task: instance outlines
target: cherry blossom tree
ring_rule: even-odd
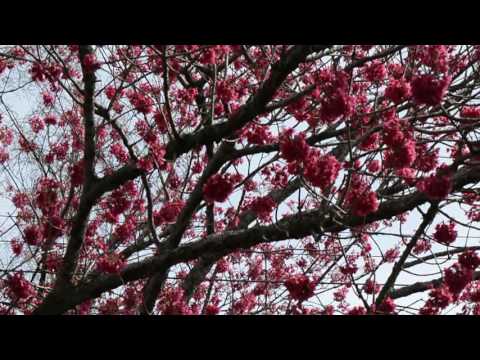
[[[1,167],[0,310],[2,314],[405,314],[480,313],[480,257],[476,223],[480,217],[480,141],[480,62],[480,47],[459,45],[261,45],[104,45],[0,46],[0,161]]]

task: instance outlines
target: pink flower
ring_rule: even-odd
[[[306,163],[304,176],[313,186],[319,187],[323,190],[326,190],[336,179],[340,170],[341,166],[337,159],[331,155],[319,156],[317,155],[313,156],[313,154]]]
[[[296,300],[302,302],[308,299],[314,295],[314,291],[316,286],[316,284],[310,280],[307,276],[303,275],[297,275],[292,277],[285,282],[285,285],[291,297]]]
[[[395,303],[394,302],[390,297],[387,297],[377,308],[378,311],[382,313],[389,314],[393,313],[395,311],[396,307]]]
[[[344,266],[341,266],[340,268],[340,272],[345,275],[351,275],[355,274],[358,270],[358,266],[354,263],[349,263]]]
[[[445,308],[451,303],[454,301],[454,297],[447,287],[445,286],[440,286],[440,287],[433,289],[429,294],[430,299],[426,302],[432,307],[433,307],[441,309]]]
[[[126,309],[133,309],[138,303],[139,299],[139,295],[134,287],[127,287],[125,290],[123,298],[123,302],[125,306]]]
[[[0,127],[0,143],[3,143],[5,146],[10,145],[12,144],[13,140],[13,131],[10,129],[6,127],[2,127],[1,129]],[[1,122],[1,116],[0,118],[0,124]]]
[[[437,167],[438,163],[439,150],[438,148],[431,150],[429,150],[426,144],[417,144],[416,147],[417,156],[415,162],[413,166],[414,168],[424,172],[428,172],[433,170]]]
[[[369,172],[375,173],[379,171],[381,167],[380,168],[380,164],[379,160],[372,160],[367,164],[367,168]]]
[[[417,188],[422,192],[426,194],[429,199],[434,200],[441,200],[447,197],[450,192],[452,191],[453,185],[451,177],[447,174],[441,174],[437,169],[437,173],[426,178],[422,180],[417,183]]]
[[[379,204],[377,197],[375,192],[371,191],[368,191],[360,194],[355,198],[352,196],[348,199],[351,207],[352,213],[357,216],[367,216],[368,214],[376,212],[378,210]]]
[[[452,293],[458,295],[467,285],[471,281],[473,277],[473,270],[462,267],[458,264],[454,264],[453,266],[445,270],[444,277],[444,281]]]
[[[35,62],[30,69],[30,73],[33,81],[39,82],[43,82],[45,80],[45,76],[46,70],[42,63],[36,62]]]
[[[140,120],[136,122],[135,127],[139,135],[148,143],[153,143],[157,140],[157,136],[156,135],[149,126],[144,120]]]
[[[257,216],[261,221],[269,221],[271,212],[272,212],[276,205],[276,202],[269,196],[264,196],[266,197],[257,198],[252,201],[249,207]]]
[[[328,305],[326,307],[325,305],[324,311],[323,309],[320,313],[320,315],[334,315],[334,310],[335,310],[333,306],[332,305]]]
[[[379,204],[378,199],[375,192],[371,191],[366,183],[358,176],[353,176],[349,189],[349,191],[345,197],[346,205],[350,207],[352,214],[358,216],[367,216],[368,214],[376,212],[378,210]]]
[[[24,238],[26,243],[30,245],[35,246],[40,244],[42,240],[42,235],[40,230],[38,226],[34,225],[31,225],[24,229]]]
[[[448,48],[444,45],[428,45],[426,46],[419,46],[417,49],[417,55],[421,62],[426,65],[432,68],[432,70],[439,72],[444,72],[448,71]]]
[[[100,314],[105,315],[111,315],[118,314],[119,312],[119,306],[118,299],[107,299],[106,301],[99,305],[98,310]]]
[[[55,115],[51,114],[49,115],[48,115],[44,118],[44,122],[48,125],[56,125],[57,123],[57,119]]]
[[[458,261],[461,266],[468,269],[475,270],[479,265],[480,267],[480,258],[475,251],[466,251],[460,255]]]
[[[233,305],[233,313],[236,314],[243,314],[247,313],[253,309],[256,304],[256,298],[255,294],[251,293],[249,293],[245,295],[242,295],[240,299],[236,301]]]
[[[412,165],[416,158],[415,142],[411,140],[407,140],[400,145],[395,147],[391,150],[386,152],[385,157],[385,167],[389,168],[398,169],[409,167]]]
[[[356,316],[361,315],[365,315],[366,313],[366,309],[364,307],[358,306],[356,307],[354,307],[347,312],[347,315],[354,315]]]
[[[414,247],[412,251],[414,254],[418,255],[427,251],[431,249],[431,244],[429,240],[425,239],[419,239]]]
[[[7,63],[4,59],[0,59],[0,74],[2,74],[7,67]]]
[[[334,301],[339,302],[340,302],[344,301],[348,293],[349,289],[346,287],[342,287],[333,293]]]
[[[130,102],[135,109],[139,112],[144,114],[148,114],[152,112],[154,103],[153,99],[147,95],[139,92],[137,91],[133,91],[128,93],[127,94],[127,98],[128,96]]]
[[[43,98],[44,105],[48,107],[53,105],[54,99],[53,95],[51,93],[47,92],[43,92],[42,96]]]
[[[395,171],[396,175],[397,175],[403,179],[408,185],[413,186],[415,183],[415,171],[411,168],[402,168]]]
[[[202,64],[215,64],[217,59],[217,55],[215,49],[211,47],[212,48],[208,48],[202,55],[199,60]]]
[[[449,222],[449,224],[441,223],[443,224],[438,224],[436,227],[436,231],[433,236],[436,241],[442,244],[448,245],[452,243],[456,240],[457,235],[457,231],[455,231],[455,225],[453,222]]]
[[[135,231],[137,224],[135,220],[135,218],[130,216],[126,218],[125,222],[117,227],[114,231],[114,235],[118,243],[122,243],[132,238],[135,232]]]
[[[378,60],[374,60],[371,65],[367,66],[365,70],[365,76],[368,81],[373,82],[379,82],[383,80],[386,76],[387,75],[387,71],[383,63],[382,63]]]
[[[438,308],[432,306],[428,304],[427,304],[419,310],[419,315],[437,315],[439,311]]]
[[[412,79],[412,92],[413,98],[416,104],[421,105],[423,104],[431,106],[435,106],[441,103],[443,98],[450,83],[451,77],[447,76],[440,80],[436,78],[432,75],[421,75]]]
[[[398,63],[391,63],[387,65],[388,70],[391,76],[395,79],[399,79],[403,76],[405,71],[405,67],[402,65]]]
[[[123,269],[126,264],[125,260],[118,254],[113,253],[113,254],[104,255],[97,260],[97,270],[101,272],[110,273],[119,273]]]
[[[27,194],[19,192],[18,192],[13,196],[12,201],[17,208],[22,208],[28,205],[29,203],[29,199],[27,195]]]
[[[383,140],[385,144],[392,148],[402,145],[405,140],[407,134],[406,133],[403,124],[396,118],[391,118],[386,121],[383,125]]]
[[[238,99],[238,94],[232,84],[230,84],[226,81],[219,81],[216,86],[216,94],[221,103],[226,102],[224,103],[229,103]]]
[[[327,123],[331,123],[340,117],[344,117],[350,115],[353,110],[354,98],[346,94],[346,92],[340,89],[339,89],[328,96],[321,101],[321,105],[320,116],[321,120]]]
[[[84,164],[83,160],[80,160],[80,161],[74,164],[71,168],[70,173],[72,186],[76,187],[82,185],[84,180]]]
[[[45,124],[43,120],[38,116],[35,116],[30,119],[30,124],[31,128],[34,133],[38,133],[44,129],[45,128]]]
[[[17,256],[20,255],[23,249],[23,244],[20,242],[16,240],[12,240],[11,243],[11,247],[12,251],[16,257]]]
[[[387,250],[384,255],[384,258],[387,263],[392,263],[396,261],[400,254],[400,252],[398,248],[394,248]]]
[[[175,222],[176,218],[180,213],[184,205],[184,201],[174,201],[164,205],[159,211],[154,213],[154,225],[156,226],[167,223],[171,223]]]
[[[234,182],[230,175],[215,174],[209,178],[203,188],[203,192],[205,200],[209,203],[218,202],[225,202],[234,189]]]
[[[393,102],[393,103],[398,104],[409,98],[411,95],[411,87],[409,83],[402,79],[398,80],[396,79],[392,79],[387,87],[385,91],[385,97]]]
[[[465,106],[467,107],[463,107],[460,112],[460,116],[464,118],[479,118],[480,116],[480,106]]]
[[[272,136],[267,126],[262,126],[254,124],[250,127],[249,127],[245,134],[248,143],[258,145],[263,145],[271,142],[272,140]]]
[[[190,315],[194,314],[192,310],[185,301],[183,290],[179,287],[172,287],[170,286],[164,290],[157,306],[157,310],[162,314],[167,315]]]
[[[366,294],[373,294],[378,293],[378,292],[380,289],[380,285],[376,284],[376,283],[374,280],[370,279],[368,279],[363,287],[363,291],[364,290]]]
[[[219,309],[218,305],[212,304],[208,304],[205,309],[205,315],[218,315],[219,311],[220,313],[220,307]]]
[[[20,300],[28,298],[35,295],[35,290],[30,282],[25,279],[22,272],[16,272],[12,275],[8,275],[6,282],[6,285],[8,289],[8,294],[11,298],[16,299],[20,299]]]
[[[107,97],[107,98],[111,100],[115,95],[117,90],[116,90],[115,86],[111,85],[110,85],[105,88],[105,93]]]
[[[115,217],[125,212],[132,207],[132,198],[137,195],[137,191],[134,182],[128,182],[123,186],[113,191],[107,200],[106,206],[108,209],[111,216]]]
[[[64,233],[65,223],[64,221],[60,216],[56,215],[51,215],[47,220],[45,224],[44,222],[43,229],[43,238],[48,239],[54,239],[60,236]]]
[[[290,129],[285,132],[280,141],[280,152],[281,156],[289,162],[299,161],[303,161],[307,159],[309,152],[309,146],[305,140],[305,136],[303,133],[293,136],[292,135],[293,131]]]
[[[219,273],[219,274],[227,272],[229,269],[230,268],[229,263],[224,257],[217,262],[216,269],[217,273]]]
[[[110,148],[110,152],[119,162],[123,163],[127,163],[129,160],[129,155],[128,153],[120,143],[114,143]]]
[[[49,253],[47,256],[46,261],[46,268],[50,271],[57,271],[62,261],[62,257],[58,254],[53,253]]]
[[[38,184],[37,193],[35,200],[36,205],[40,208],[43,214],[47,215],[55,213],[58,209],[59,204],[57,200],[58,198],[57,190],[59,185],[54,179],[43,178]]]
[[[362,150],[373,150],[378,146],[378,142],[380,137],[380,133],[376,132],[367,137],[367,138],[360,143],[358,147]]]
[[[4,148],[0,148],[0,163],[2,164],[6,162],[10,159],[10,155],[9,154]]]

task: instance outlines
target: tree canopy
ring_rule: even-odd
[[[480,313],[479,229],[480,131],[480,47],[467,45],[204,45],[16,45],[0,47],[0,225],[0,313],[5,314],[405,314]]]

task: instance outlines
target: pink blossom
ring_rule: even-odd
[[[458,264],[454,264],[453,266],[445,270],[444,275],[444,281],[452,293],[458,295],[466,286],[472,279],[473,275],[473,270],[462,267]]]
[[[291,297],[296,300],[302,302],[308,299],[314,295],[314,291],[316,286],[316,284],[310,280],[307,276],[303,275],[297,275],[288,279],[285,283],[285,285]]]
[[[341,166],[337,159],[331,155],[312,155],[306,163],[304,177],[311,183],[315,186],[319,187],[323,190],[326,190],[329,186],[333,184],[337,177]]]
[[[280,142],[280,152],[281,156],[289,162],[300,161],[306,160],[309,153],[309,147],[305,140],[305,137],[303,133],[293,136],[292,131],[288,130],[282,135]]]
[[[442,79],[438,79],[431,75],[421,75],[412,79],[412,93],[415,103],[421,105],[423,104],[433,106],[439,105],[442,101],[445,94],[450,83],[451,78],[447,76]]]
[[[219,174],[215,174],[209,178],[203,188],[203,192],[205,200],[210,203],[217,202],[225,202],[234,189],[234,182],[231,176]]]
[[[402,79],[399,80],[395,79],[391,79],[385,91],[385,97],[393,102],[393,103],[398,104],[409,98],[411,95],[411,87],[409,83]]]
[[[266,197],[257,198],[252,201],[249,207],[258,217],[261,221],[266,221],[270,220],[270,215],[276,205],[276,202],[270,196],[266,196]]]
[[[417,183],[417,188],[421,191],[426,194],[429,199],[434,200],[442,200],[447,197],[452,190],[453,185],[452,180],[450,175],[442,173],[437,170],[436,174],[423,179]]]
[[[448,245],[452,243],[456,240],[457,235],[457,231],[455,229],[455,225],[452,221],[447,224],[443,223],[436,226],[436,231],[433,236],[436,241],[442,244]]]
[[[105,255],[101,257],[97,260],[97,270],[101,272],[110,273],[118,273],[123,269],[126,264],[124,259],[119,255],[114,253],[106,255]]]

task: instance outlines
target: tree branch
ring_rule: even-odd
[[[376,304],[377,306],[381,305],[387,296],[390,290],[394,285],[397,278],[401,271],[406,260],[419,239],[423,234],[428,225],[433,221],[438,211],[438,203],[432,203],[429,209],[425,215],[421,224],[414,235],[409,242],[406,247],[399,260],[395,264],[390,275],[381,290],[376,300]]]

